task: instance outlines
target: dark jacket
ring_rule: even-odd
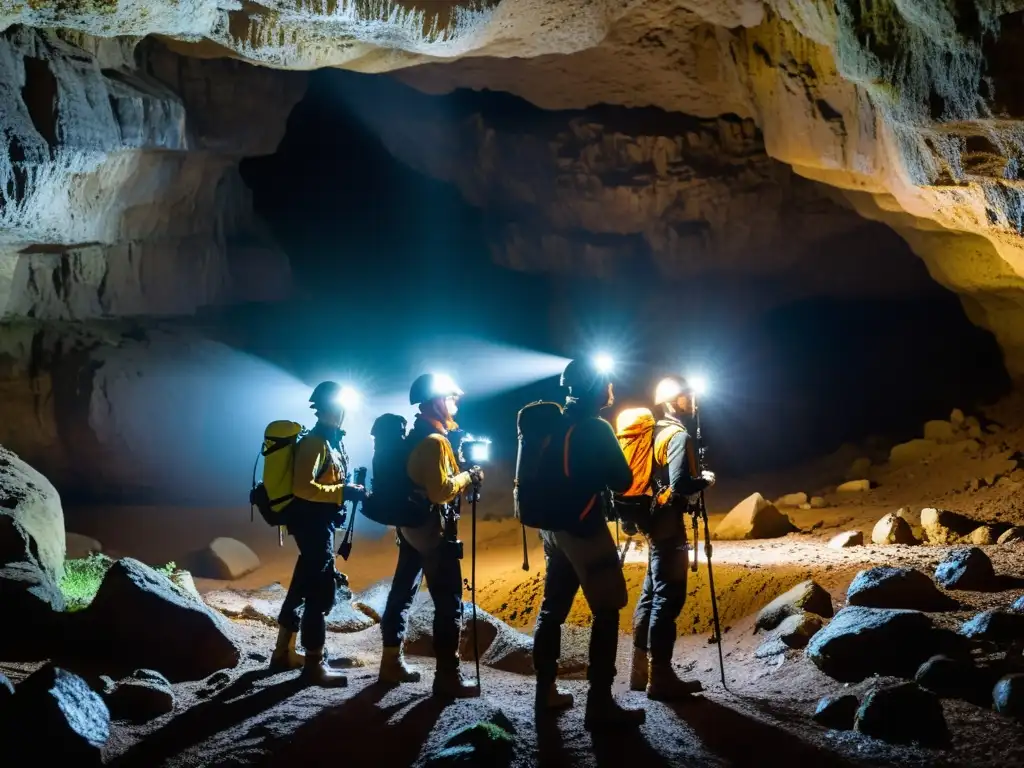
[[[708,487],[708,482],[701,477],[697,455],[697,446],[681,421],[670,416],[665,416],[656,426],[654,438],[656,444],[663,433],[667,430],[673,431],[667,446],[667,458],[663,464],[659,462],[656,469],[656,478],[660,487],[671,489],[674,502],[680,502],[686,497],[704,490]]]

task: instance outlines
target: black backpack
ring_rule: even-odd
[[[575,484],[566,473],[563,464],[565,444],[570,425],[564,416],[562,407],[555,402],[537,401],[522,407],[517,416],[518,450],[513,494],[515,514],[524,526],[553,531],[571,530],[578,519],[579,494],[575,489]]]
[[[414,443],[406,435],[407,421],[402,416],[388,413],[377,418],[370,431],[374,441],[374,451],[372,461],[372,491],[361,505],[362,513],[369,519],[381,525],[415,527],[429,520],[430,504],[417,490],[407,473],[407,462]]]

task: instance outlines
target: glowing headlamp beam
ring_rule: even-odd
[[[687,381],[692,391],[697,395],[703,395],[707,392],[708,386],[706,378],[699,374],[687,376]]]
[[[358,408],[362,401],[362,396],[360,392],[353,387],[349,386],[343,386],[337,395],[334,400],[336,405],[347,411]]]
[[[598,371],[602,373],[609,373],[613,371],[615,367],[615,362],[611,355],[603,352],[595,355],[593,359],[594,364]]]

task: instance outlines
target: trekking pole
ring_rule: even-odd
[[[338,550],[338,554],[347,561],[351,553],[354,537],[354,523],[358,507],[361,502],[357,501],[353,501],[351,505],[351,516],[342,542]],[[354,484],[365,487],[367,471],[367,467],[360,467],[355,470],[354,477]]]
[[[523,555],[524,555],[522,567],[523,571],[529,571],[528,547],[525,526],[521,523],[523,547]]]
[[[704,527],[705,553],[707,562],[709,586],[716,643],[717,641],[721,682],[724,689],[728,691],[724,670],[724,661],[722,645],[722,634],[713,577],[712,560],[712,545],[704,491],[701,489],[699,496],[699,514],[703,519]],[[699,464],[700,470],[704,472],[704,462],[705,450],[703,446],[702,433],[700,423],[699,409],[695,408],[695,413],[697,437]],[[694,530],[695,566],[696,564],[696,533],[697,521],[695,515],[694,522]]]
[[[471,499],[471,513],[472,517],[471,524],[472,545],[471,560],[471,591],[473,602],[473,637],[474,653],[477,687],[482,690],[480,671],[480,661],[478,639],[477,603],[476,596],[476,573],[475,569],[477,558],[476,554],[477,546],[477,506],[480,495],[480,486],[479,482],[474,482]]]

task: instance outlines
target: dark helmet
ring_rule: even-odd
[[[338,406],[338,402],[342,389],[341,385],[332,381],[324,381],[317,385],[310,396],[309,400],[311,409],[321,408],[325,406]]]
[[[464,393],[450,376],[443,374],[427,373],[420,376],[412,383],[409,397],[411,405],[417,405],[441,397],[448,397],[452,396],[461,397]]]
[[[388,438],[395,437],[405,437],[407,425],[407,420],[398,414],[386,413],[378,417],[373,423],[370,434],[373,438],[384,437]]]
[[[600,365],[597,359],[585,358],[572,360],[566,367],[561,376],[560,385],[576,394],[581,394],[594,391],[603,385],[613,381],[614,377],[610,367]]]

